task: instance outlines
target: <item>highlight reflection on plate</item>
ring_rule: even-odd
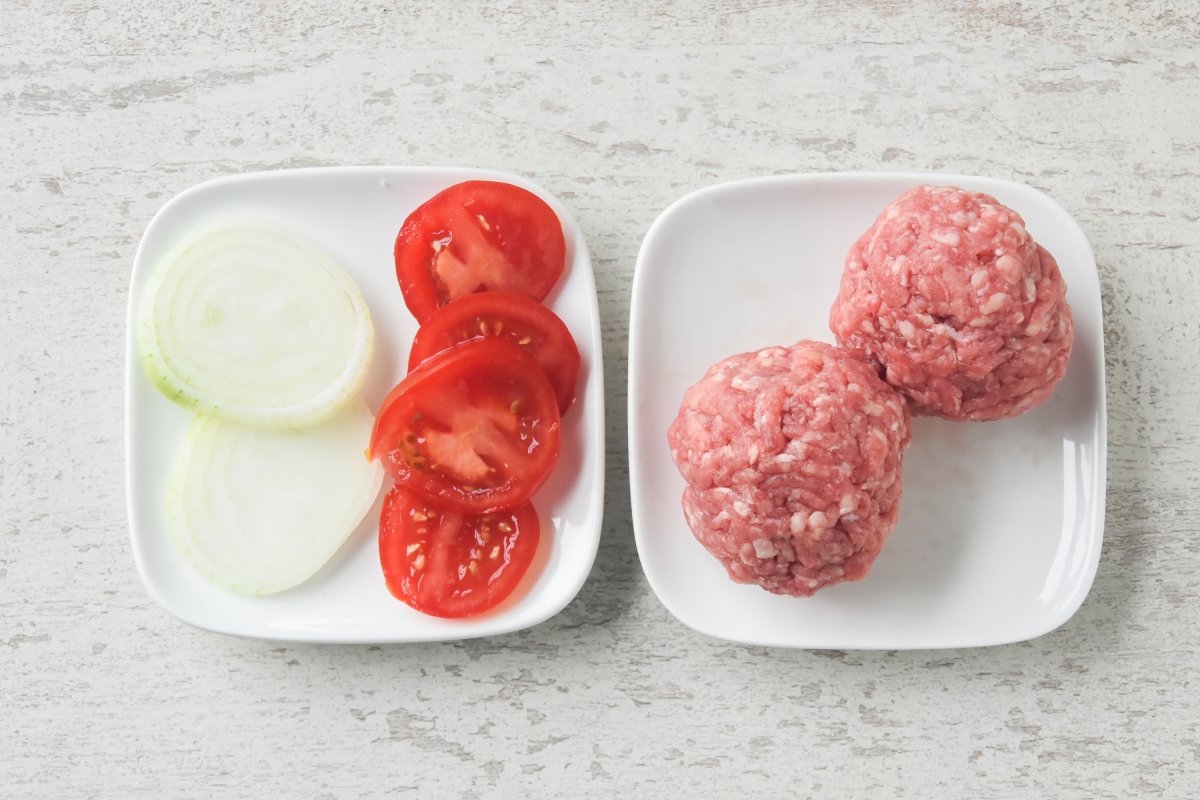
[[[1070,214],[1047,196],[1022,184],[970,176],[878,173],[779,176],[715,186],[681,198],[657,219],[644,239],[635,273],[630,327],[629,438],[633,517],[639,556],[652,588],[670,612],[696,631],[732,641],[783,647],[901,649],[982,646],[1033,638],[1066,623],[1082,603],[1095,575],[1103,536],[1106,444],[1102,320],[1098,274],[1089,244]],[[665,434],[685,391],[716,361],[733,354],[804,339],[833,340],[827,322],[846,251],[889,202],[906,189],[920,183],[949,184],[990,193],[1022,214],[1032,235],[1056,256],[1066,281],[1076,327],[1076,342],[1068,373],[1050,400],[1029,414],[996,423],[959,423],[917,418],[906,459],[900,520],[867,578],[825,589],[810,599],[774,596],[755,586],[735,584],[688,530],[679,504],[684,484],[671,460]]]
[[[405,642],[446,640],[499,634],[535,625],[561,610],[579,591],[594,561],[600,535],[604,470],[604,416],[599,317],[590,262],[583,236],[567,209],[550,194],[518,176],[484,170],[420,167],[345,167],[255,173],[216,179],[185,190],[166,204],[149,225],[137,253],[132,276],[126,355],[126,423],[127,485],[132,545],[139,572],[150,595],[174,616],[196,626],[220,632],[279,640],[333,642]],[[167,476],[190,415],[155,392],[140,366],[132,326],[149,272],[172,244],[205,220],[245,215],[270,218],[304,233],[338,260],[359,285],[369,305],[376,330],[376,352],[363,394],[373,411],[406,370],[408,350],[418,324],[404,306],[395,276],[391,250],[401,222],[417,205],[448,186],[467,179],[501,180],[521,185],[545,198],[562,220],[568,248],[566,276],[544,302],[562,318],[576,340],[582,358],[578,400],[563,419],[562,456],[553,474],[533,499],[542,524],[541,546],[530,575],[515,596],[490,613],[461,621],[424,616],[390,596],[384,584],[376,543],[380,501],[334,558],[312,578],[292,590],[265,597],[248,597],[227,591],[192,572],[168,539],[164,504]]]

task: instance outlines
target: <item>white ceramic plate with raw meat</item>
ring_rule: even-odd
[[[584,238],[567,209],[546,191],[518,176],[482,170],[415,167],[351,167],[278,171],[220,178],[188,189],[169,201],[152,220],[138,250],[132,276],[126,356],[126,432],[128,500],[133,553],[147,592],[171,614],[192,625],[225,633],[279,640],[339,642],[406,642],[447,640],[498,634],[535,625],[561,610],[579,591],[593,563],[600,535],[604,469],[604,426],[600,331],[593,277]],[[274,595],[254,597],[233,593],[195,574],[176,550],[166,529],[164,500],[170,468],[191,415],[156,392],[140,366],[133,326],[149,272],[175,242],[209,220],[241,217],[268,218],[305,235],[335,258],[356,281],[368,302],[376,331],[375,356],[362,394],[375,412],[389,389],[404,375],[408,352],[417,324],[404,306],[396,280],[392,251],[398,228],[409,212],[437,192],[457,182],[478,178],[511,182],[529,188],[548,202],[562,219],[567,245],[567,273],[545,301],[565,322],[578,343],[581,359],[578,400],[565,416],[560,461],[533,501],[543,525],[539,552],[527,578],[514,596],[485,615],[458,621],[419,614],[389,594],[378,562],[377,535],[380,501],[327,565],[299,587]]]
[[[1106,432],[1101,303],[1098,276],[1089,243],[1072,216],[1046,195],[1025,185],[994,179],[952,175],[878,173],[778,176],[715,186],[681,198],[658,218],[643,241],[635,273],[630,327],[629,436],[633,518],[638,551],[650,585],[668,610],[685,624],[712,637],[767,646],[850,649],[912,649],[981,646],[1024,640],[1049,632],[1067,621],[1081,605],[1095,576],[1103,536]],[[1067,375],[1050,400],[1029,414],[997,423],[959,423],[917,418],[906,459],[900,520],[867,578],[825,589],[810,598],[777,597],[754,586],[734,583],[689,532],[679,504],[684,484],[671,459],[665,434],[685,391],[715,362],[730,355],[806,338],[833,341],[827,322],[846,251],[889,202],[907,188],[921,183],[950,184],[990,193],[1023,215],[1031,234],[1056,256],[1064,275],[1076,325],[1076,343]]]

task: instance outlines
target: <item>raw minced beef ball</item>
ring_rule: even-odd
[[[1045,400],[1065,373],[1073,341],[1072,316],[1065,297],[1066,288],[1055,259],[1032,239],[1019,215],[990,196],[951,187],[918,186],[899,196],[854,244],[847,257],[839,294],[831,310],[830,325],[840,344],[883,370],[885,379],[911,399],[915,412],[951,419],[988,420],[1018,415]]]
[[[904,398],[880,379],[873,369],[836,346],[804,340],[792,347],[774,347],[730,357],[713,366],[699,383],[687,390],[678,415],[667,432],[673,458],[688,484],[683,499],[685,518],[699,542],[721,561],[734,581],[757,584],[773,593],[808,596],[824,586],[864,577],[897,519],[901,490],[900,474],[903,452],[910,439],[909,415]]]

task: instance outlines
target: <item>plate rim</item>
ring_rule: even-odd
[[[1104,316],[1099,270],[1090,240],[1074,216],[1050,195],[1031,185],[1008,179],[961,173],[904,170],[896,171],[797,172],[747,177],[703,186],[676,198],[655,217],[642,240],[635,265],[631,291],[627,362],[627,445],[629,464],[632,521],[639,565],[656,598],[679,623],[705,637],[744,645],[799,650],[894,651],[928,651],[999,646],[1032,640],[1046,635],[1065,625],[1081,608],[1093,586],[1103,548],[1107,490],[1107,378],[1105,369]],[[645,500],[640,488],[646,464],[638,457],[635,432],[643,430],[634,409],[638,393],[634,377],[642,361],[641,348],[635,347],[641,340],[642,313],[638,311],[651,268],[647,255],[648,247],[672,218],[684,212],[689,206],[714,195],[776,184],[803,184],[831,181],[862,184],[882,180],[951,185],[961,182],[1000,185],[1013,192],[1029,193],[1060,211],[1087,254],[1087,302],[1094,302],[1098,334],[1093,362],[1096,378],[1095,467],[1093,471],[1096,515],[1094,540],[1086,565],[1066,604],[1045,623],[1030,627],[1031,632],[1017,635],[966,637],[951,641],[884,641],[872,644],[823,642],[814,640],[782,641],[747,635],[734,636],[715,631],[681,611],[656,578],[656,570],[647,568],[645,555],[648,520],[642,519]]]
[[[574,600],[592,573],[603,533],[606,452],[605,439],[606,427],[602,330],[593,267],[585,235],[569,208],[554,194],[527,176],[496,169],[461,166],[375,164],[369,165],[317,166],[249,171],[211,177],[185,187],[160,205],[147,223],[138,242],[129,275],[123,340],[125,372],[122,390],[125,502],[129,541],[136,570],[146,594],[171,617],[196,629],[247,639],[314,644],[413,644],[447,642],[503,635],[538,626],[558,614]],[[319,175],[434,175],[447,177],[453,182],[476,179],[505,181],[534,192],[552,207],[571,236],[572,270],[581,272],[587,299],[588,333],[595,345],[588,376],[597,383],[588,405],[595,405],[596,423],[591,430],[583,426],[582,439],[598,475],[589,500],[585,529],[590,535],[579,572],[563,594],[525,620],[448,632],[444,635],[389,636],[336,634],[317,629],[253,630],[238,624],[224,624],[198,617],[177,606],[163,594],[156,575],[146,562],[135,504],[134,460],[136,425],[131,412],[138,375],[143,375],[137,351],[136,318],[138,279],[152,267],[145,265],[147,239],[176,206],[188,202],[191,197],[219,186],[264,180],[297,179]],[[467,618],[475,621],[500,622],[504,612],[494,617]],[[461,624],[449,619],[447,625]]]

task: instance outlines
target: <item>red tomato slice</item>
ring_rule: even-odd
[[[542,199],[527,190],[507,183],[488,181],[469,181],[447,188],[420,206],[405,219],[396,240],[394,254],[398,280],[406,305],[421,324],[438,308],[471,293],[493,290],[513,291],[541,301],[549,292],[565,270],[565,243],[561,224],[556,214]]]
[[[526,501],[547,478],[559,454],[561,425],[554,390],[539,365],[518,346],[502,338],[488,337],[464,342],[424,362],[391,391],[378,414],[368,453],[369,458],[379,458],[397,483],[429,499],[461,511],[478,514],[514,507]]]
[[[560,318],[544,305],[525,296],[509,292],[482,292],[459,299],[439,309],[422,324],[414,338],[409,360],[410,370],[432,356],[461,342],[491,336],[505,338],[523,348],[543,369],[554,388],[560,414],[564,414],[575,398],[580,361],[578,349],[569,331]]]
[[[398,486],[385,497],[379,531],[380,560],[388,589],[397,598],[423,613],[444,617],[474,616],[496,606],[513,592],[532,563],[540,537],[540,523],[532,504],[526,503],[513,510],[473,516],[436,505]]]

